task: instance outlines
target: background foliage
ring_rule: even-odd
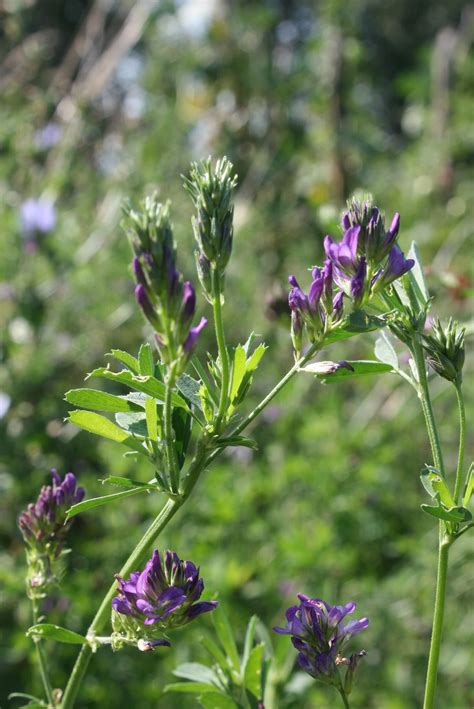
[[[285,302],[286,276],[322,259],[322,237],[335,226],[345,198],[356,189],[370,190],[387,212],[402,212],[401,246],[418,241],[439,315],[469,319],[468,243],[473,223],[474,102],[473,9],[460,0],[375,2],[251,0],[70,2],[12,0],[1,5],[0,202],[0,433],[1,537],[2,706],[9,691],[39,690],[32,673],[32,645],[23,632],[29,624],[29,606],[24,593],[24,552],[15,524],[17,515],[47,479],[49,468],[75,471],[91,497],[102,489],[98,479],[112,473],[148,480],[146,465],[135,467],[116,447],[62,423],[68,408],[62,395],[80,383],[112,347],[134,351],[150,334],[134,305],[128,244],[119,227],[121,200],[157,190],[171,198],[181,266],[189,277],[193,275],[191,208],[178,175],[187,171],[190,159],[227,153],[240,175],[234,256],[229,270],[226,312],[230,342],[243,342],[254,329],[270,346],[252,396],[266,392],[292,362]],[[362,643],[369,653],[353,698],[357,706],[397,709],[420,706],[428,645],[435,572],[436,526],[418,510],[424,494],[417,473],[429,456],[420,410],[407,387],[391,377],[326,387],[301,374],[252,428],[259,452],[240,451],[219,460],[204,476],[190,503],[165,531],[159,544],[201,564],[207,588],[218,595],[242,635],[250,613],[258,613],[268,626],[276,624],[298,590],[337,603],[355,599],[372,624]],[[104,591],[156,509],[158,497],[137,497],[77,519],[71,537],[73,549],[62,590],[47,606],[50,620],[84,632]],[[115,655],[103,649],[94,659],[81,695],[81,706],[176,706],[176,696],[160,695],[178,661],[200,659],[199,637],[208,626],[204,620],[175,635],[172,651],[147,655],[128,649]],[[466,536],[455,546],[440,678],[439,706],[469,706],[469,639],[474,628],[464,613],[468,599],[466,566],[472,553]],[[52,234],[26,242],[18,215],[24,199],[41,197],[54,201],[58,219]],[[442,381],[435,384],[435,401],[445,443],[454,447],[457,435],[453,396]],[[331,697],[296,674],[291,684],[294,707],[326,706]],[[56,645],[54,686],[64,686],[75,649]],[[339,355],[369,355],[373,341],[356,339],[340,347]],[[41,130],[51,122],[59,127],[59,140],[48,148]],[[194,706],[194,700],[179,697],[181,706]]]

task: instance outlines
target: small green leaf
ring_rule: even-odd
[[[227,617],[222,609],[221,605],[219,604],[212,614],[212,620],[218,637],[234,669],[238,672],[240,667],[239,657],[232,629]]]
[[[205,683],[207,685],[213,685],[214,687],[219,685],[219,679],[213,670],[202,664],[191,662],[189,663],[184,663],[178,666],[173,672],[175,676],[197,682]]]
[[[232,372],[232,382],[230,398],[231,402],[232,402],[236,395],[246,371],[246,355],[243,347],[240,344],[235,348]]]
[[[183,682],[181,683],[173,683],[165,686],[164,692],[194,693],[198,693],[198,694],[211,692],[215,693],[216,690],[215,686],[203,683],[195,682]]]
[[[423,305],[429,301],[430,296],[424,275],[424,271],[419,254],[416,242],[412,242],[410,249],[407,255],[407,259],[412,259],[416,262],[409,272],[410,279],[415,289],[416,295]]]
[[[141,453],[144,451],[143,446],[136,440],[130,436],[123,430],[108,419],[94,412],[76,410],[69,413],[68,420],[72,423],[86,431],[123,444]],[[117,414],[117,416],[139,416],[142,414]]]
[[[455,504],[448,487],[441,473],[431,466],[428,466],[421,471],[420,479],[423,485],[431,497],[440,500],[447,509],[455,507]]]
[[[209,653],[217,662],[220,667],[224,670],[227,669],[229,664],[226,657],[216,643],[208,637],[202,637],[201,643]]]
[[[454,507],[450,509],[446,509],[440,506],[435,507],[424,504],[421,504],[421,509],[426,513],[432,516],[445,521],[457,524],[471,521],[472,517],[471,513],[465,507]]]
[[[150,398],[146,400],[145,408],[146,414],[146,422],[148,434],[148,438],[154,441],[158,441],[158,423],[157,404],[156,399]]]
[[[246,367],[247,372],[252,372],[256,370],[259,364],[261,359],[267,350],[267,346],[263,343],[258,345],[258,346],[247,360]]]
[[[175,435],[175,440],[174,442],[180,468],[181,468],[184,463],[191,436],[192,426],[192,420],[190,414],[179,408],[173,410],[172,419],[172,425]]]
[[[143,488],[151,490],[160,490],[159,486],[152,482],[145,483],[127,478],[119,476],[108,476],[108,477],[99,481],[103,484],[107,483],[121,487],[130,488]]]
[[[202,410],[199,394],[201,383],[189,375],[185,373],[180,376],[177,382],[177,387],[186,400],[199,410]]]
[[[43,624],[37,624],[30,627],[27,632],[27,636],[53,640],[64,643],[73,644],[78,644],[82,645],[87,643],[87,639],[83,636],[75,632],[53,624],[45,623]]]
[[[146,438],[148,437],[148,430],[146,422],[146,414],[142,412],[143,413],[120,413],[116,414],[115,419],[120,428],[134,436]],[[155,399],[148,399],[147,401],[155,402]]]
[[[365,360],[358,361],[346,361],[351,369],[342,366],[336,369],[332,372],[328,371],[330,369],[330,365],[337,366],[337,363],[329,362],[318,362],[307,365],[300,370],[311,373],[327,384],[343,379],[353,378],[373,374],[378,374],[392,371],[391,365],[377,361]]]
[[[109,357],[114,357],[115,359],[123,364],[133,372],[133,373],[138,375],[140,373],[138,360],[133,356],[125,351],[118,349],[112,349],[110,353],[105,355]]]
[[[466,507],[469,503],[473,494],[474,490],[474,463],[471,463],[467,476],[466,483],[463,496],[463,505]]]
[[[155,398],[160,402],[164,402],[165,396],[165,384],[152,376],[135,376],[128,370],[122,370],[116,373],[108,368],[101,367],[96,369],[89,373],[87,378],[94,377],[103,377],[112,381],[116,381]],[[176,393],[172,393],[172,402],[174,406],[188,409],[187,405],[183,398]]]
[[[369,315],[362,310],[357,310],[344,319],[338,327],[327,335],[324,342],[325,345],[342,340],[347,339],[359,334],[376,330],[385,327],[386,323],[385,320],[379,317]]]
[[[380,362],[388,364],[395,370],[399,368],[398,358],[397,354],[386,333],[383,330],[375,342],[375,355]]]
[[[261,696],[262,691],[261,682],[262,668],[264,647],[263,642],[253,648],[250,653],[248,661],[246,664],[244,679],[245,686],[258,700]]]
[[[120,499],[124,498],[143,492],[148,488],[144,487],[138,487],[108,495],[89,499],[76,504],[67,510],[68,519],[78,514],[100,506],[108,504]]]
[[[199,701],[204,708],[205,709],[237,709],[238,706],[232,699],[225,695],[218,693],[214,693],[203,694],[205,696],[199,697]]]
[[[154,365],[155,365],[151,347],[149,343],[146,343],[141,345],[138,356],[140,375],[147,376],[154,376]]]
[[[242,673],[245,673],[245,669],[248,661],[253,644],[255,636],[257,620],[259,619],[254,614],[251,618],[247,626],[244,645],[244,649],[242,657],[241,668]]]
[[[64,397],[66,401],[74,405],[87,409],[109,412],[127,412],[140,411],[141,409],[138,405],[130,401],[123,397],[117,396],[102,391],[85,388],[83,389],[74,389],[67,392]]]

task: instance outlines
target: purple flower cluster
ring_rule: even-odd
[[[169,204],[163,205],[153,197],[144,201],[141,213],[128,209],[126,226],[134,253],[132,268],[136,283],[135,297],[145,317],[155,329],[157,341],[162,359],[167,363],[180,360],[182,369],[193,350],[201,332],[207,324],[207,320],[203,317],[197,326],[191,327],[196,308],[196,296],[194,288],[190,281],[183,282],[182,276],[176,267],[176,252],[169,215]]]
[[[151,558],[146,564],[143,571],[131,573],[127,580],[118,577],[118,594],[112,601],[114,630],[133,639],[139,639],[141,635],[152,636],[156,631],[161,632],[182,626],[203,613],[211,611],[218,605],[216,601],[198,601],[204,589],[204,582],[199,576],[199,569],[190,561],[182,561],[175,552],[166,551],[163,563],[156,549]]]
[[[342,657],[342,651],[350,638],[368,627],[368,619],[352,620],[347,623],[343,622],[346,616],[355,610],[357,604],[350,602],[343,606],[331,606],[321,599],[309,598],[303,594],[297,594],[301,604],[286,609],[287,626],[283,627],[275,627],[274,632],[290,635],[292,642],[298,653],[297,662],[302,669],[316,679],[338,686],[342,683],[338,669],[342,664],[348,667],[343,690],[348,694],[358,660],[366,653],[362,651],[348,658]]]
[[[329,325],[339,322],[343,313],[343,301],[344,293],[340,291],[334,294],[333,281],[333,264],[328,258],[324,264],[323,268],[316,267],[312,269],[312,281],[307,296],[303,291],[294,275],[290,275],[288,280],[292,288],[289,294],[289,303],[291,311],[292,325],[292,337],[295,351],[299,353],[301,349],[303,328],[304,324],[310,341],[315,342]]]
[[[288,280],[292,287],[288,297],[291,311],[291,331],[294,348],[298,356],[301,350],[304,329],[311,342],[317,342],[334,326],[342,321],[344,296],[350,298],[355,308],[360,308],[367,303],[374,294],[381,291],[412,268],[414,264],[413,259],[406,259],[396,243],[400,224],[400,214],[395,214],[387,231],[384,218],[377,207],[373,206],[370,196],[363,201],[354,199],[348,203],[348,209],[342,216],[343,237],[338,243],[329,236],[325,236],[324,245],[326,259],[322,268],[316,266],[312,270],[312,282],[307,294],[301,288],[295,276],[291,275]]]
[[[52,485],[43,486],[36,502],[29,504],[26,510],[22,512],[18,520],[19,527],[26,543],[29,547],[39,553],[46,554],[53,559],[58,557],[62,550],[66,535],[70,522],[66,521],[67,517],[66,513],[69,508],[83,499],[85,493],[83,487],[77,487],[76,479],[73,473],[67,473],[62,482],[60,476],[54,468],[51,472],[52,476]]]
[[[336,282],[352,299],[357,307],[363,305],[372,294],[382,290],[411,269],[415,262],[411,259],[406,260],[397,243],[401,215],[395,214],[388,230],[386,230],[384,218],[377,207],[373,206],[371,196],[362,201],[354,199],[348,203],[348,210],[343,214],[342,223],[344,234],[340,242],[336,242],[328,235],[324,241],[324,247],[327,258],[331,260],[334,267],[334,277]]]

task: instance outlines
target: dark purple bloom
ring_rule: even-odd
[[[367,267],[365,257],[361,256],[359,260],[359,264],[357,270],[355,274],[352,278],[350,282],[350,294],[356,305],[360,304],[363,298],[365,288],[365,284],[367,271]]]
[[[324,242],[324,247],[327,258],[332,262],[335,267],[345,275],[350,277],[356,273],[358,266],[358,241],[361,230],[361,226],[353,226],[348,229],[339,243],[333,241],[330,236],[326,236]]]
[[[150,300],[145,287],[143,284],[139,283],[135,289],[135,294],[136,300],[146,318],[152,325],[156,326],[158,322],[157,315]]]
[[[56,221],[56,212],[53,204],[49,199],[43,198],[38,200],[32,199],[26,200],[21,206],[20,214],[22,229],[25,235],[30,236],[38,233],[43,234],[47,234],[54,228]]]
[[[343,310],[343,306],[344,292],[340,290],[333,299],[333,304],[332,302],[333,310],[333,320],[339,320],[342,316]]]
[[[146,288],[147,286],[147,282],[146,277],[138,257],[134,256],[132,262],[132,267],[135,278],[137,285],[141,285]]]
[[[205,317],[202,317],[198,325],[191,328],[183,346],[184,352],[189,355],[192,351],[195,346],[200,334],[209,322]]]
[[[194,288],[190,281],[186,281],[183,286],[182,307],[182,316],[186,322],[192,319],[194,315],[196,306],[196,296]]]
[[[275,627],[274,632],[290,635],[293,645],[298,651],[297,661],[301,668],[315,678],[339,686],[341,681],[337,667],[343,664],[351,665],[351,680],[355,664],[343,657],[341,652],[352,637],[368,627],[368,618],[354,620],[344,623],[346,616],[355,610],[357,604],[350,602],[343,606],[331,606],[321,599],[309,598],[303,594],[297,594],[301,604],[286,609],[287,626],[283,627]]]
[[[398,245],[394,245],[390,250],[386,266],[381,270],[374,284],[376,290],[382,289],[409,271],[414,266],[415,262],[413,259],[405,259],[405,257]]]
[[[211,611],[218,605],[216,601],[198,602],[204,588],[204,582],[199,576],[199,569],[190,561],[181,561],[175,552],[166,551],[163,563],[156,549],[151,558],[146,564],[142,572],[133,572],[127,580],[118,577],[118,594],[112,601],[114,628],[118,631],[137,638],[145,634],[147,641],[149,633],[160,632],[182,626],[203,613]]]
[[[56,470],[52,469],[52,486],[43,486],[36,502],[28,505],[27,509],[21,513],[18,523],[24,539],[27,545],[41,554],[45,554],[53,559],[58,557],[63,547],[68,527],[71,522],[67,522],[67,510],[73,505],[81,501],[84,496],[84,488],[76,486],[76,479],[73,473],[67,473],[62,481]]]

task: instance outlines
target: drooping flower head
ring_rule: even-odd
[[[118,594],[112,601],[113,612],[112,617],[113,627],[118,636],[127,638],[129,641],[148,640],[165,631],[183,626],[203,613],[211,611],[217,606],[217,601],[198,601],[204,589],[204,582],[199,576],[199,569],[190,561],[182,561],[175,552],[167,551],[162,562],[159,553],[156,549],[142,571],[132,573],[127,580],[118,577]]]
[[[298,593],[299,605],[288,608],[286,612],[287,625],[283,627],[275,627],[274,632],[290,635],[292,643],[298,652],[297,661],[301,668],[316,679],[343,688],[347,695],[350,690],[354,672],[358,659],[365,655],[364,651],[347,658],[341,653],[351,638],[368,627],[368,618],[345,622],[346,616],[355,610],[357,604],[350,602],[343,606],[331,606],[321,599],[308,597]],[[338,670],[343,664],[349,667],[343,684]]]
[[[190,353],[189,338],[196,342],[196,328],[191,328],[196,308],[196,294],[191,281],[184,281],[176,266],[176,252],[169,212],[169,203],[162,205],[154,195],[145,199],[138,210],[126,207],[124,224],[134,253],[132,269],[136,284],[135,296],[142,313],[154,328],[162,360],[168,364],[177,360],[181,365],[177,368],[182,371]],[[203,327],[196,326],[198,335]]]
[[[63,551],[67,533],[72,521],[67,519],[67,510],[73,505],[81,501],[85,493],[83,487],[77,487],[76,479],[73,473],[67,473],[62,482],[57,470],[52,469],[52,485],[43,486],[36,502],[29,504],[19,517],[18,524],[26,544],[29,569],[28,578],[28,589],[40,589],[45,587],[54,580],[54,564]]]

